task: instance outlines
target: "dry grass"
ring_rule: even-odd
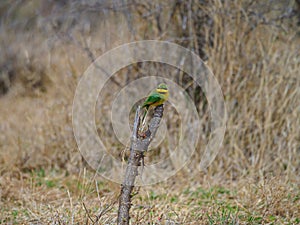
[[[73,136],[71,111],[74,93],[78,81],[90,62],[86,46],[96,56],[120,44],[135,40],[152,39],[173,41],[191,49],[207,59],[207,63],[213,71],[223,90],[228,112],[227,130],[221,151],[206,173],[201,175],[196,169],[201,156],[201,146],[209,132],[209,112],[204,101],[197,98],[201,92],[198,87],[188,85],[190,81],[188,77],[167,66],[148,63],[132,65],[113,76],[122,86],[142,75],[153,73],[173,74],[175,80],[184,87],[195,100],[201,115],[206,121],[199,146],[191,163],[174,177],[163,183],[139,189],[132,208],[132,224],[183,224],[300,224],[300,170],[300,75],[300,47],[299,29],[294,18],[275,19],[285,10],[295,6],[278,0],[271,6],[263,0],[264,7],[245,1],[214,1],[206,4],[182,2],[177,4],[151,1],[126,7],[116,6],[117,11],[103,10],[103,4],[93,12],[93,6],[83,13],[78,13],[80,3],[61,6],[66,12],[46,6],[38,1],[30,1],[26,3],[16,3],[11,6],[4,2],[0,9],[2,17],[0,31],[1,48],[0,65],[1,104],[0,113],[0,224],[91,224],[97,220],[99,224],[114,224],[116,220],[119,186],[95,175],[80,155]],[[108,105],[113,97],[112,90],[115,94],[122,88],[110,81],[102,94]],[[98,130],[109,135],[113,134],[109,123],[103,118],[97,117]],[[107,142],[112,152],[119,152],[122,148],[112,136]],[[177,118],[169,116],[172,132],[176,132]],[[167,157],[162,150],[150,157]],[[37,16],[33,16],[37,9],[42,9]]]

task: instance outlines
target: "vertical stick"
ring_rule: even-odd
[[[154,110],[154,115],[149,124],[149,129],[145,132],[145,136],[141,137],[138,134],[140,124],[140,120],[139,116],[140,112],[140,106],[138,108],[135,115],[134,124],[131,142],[130,151],[130,155],[127,167],[125,173],[124,181],[121,187],[121,192],[119,200],[118,221],[117,225],[128,225],[130,218],[129,211],[131,207],[131,194],[134,187],[135,180],[138,173],[138,168],[141,164],[141,162],[144,156],[144,152],[147,151],[148,147],[153,139],[159,126],[160,121],[163,115],[163,105],[159,105]]]
[[[118,225],[125,225],[129,224],[129,218],[130,220],[129,212],[131,205],[131,197],[130,195],[133,189],[136,176],[138,175],[138,164],[140,160],[139,158],[142,157],[142,152],[135,151],[133,148],[134,143],[136,143],[138,138],[138,130],[140,121],[139,117],[140,107],[140,105],[137,110],[135,115],[134,124],[131,142],[130,151],[130,155],[127,168],[126,169],[124,181],[122,185],[121,186],[121,193],[119,201],[118,220]],[[136,158],[135,154],[137,154]]]

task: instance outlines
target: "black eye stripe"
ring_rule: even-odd
[[[168,90],[166,87],[160,87],[156,88],[159,89]]]

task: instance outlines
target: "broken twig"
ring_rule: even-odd
[[[128,225],[130,217],[129,212],[131,205],[131,194],[134,187],[135,180],[138,174],[138,167],[140,166],[144,156],[144,153],[148,148],[155,135],[162,117],[163,115],[163,109],[164,111],[163,105],[158,105],[154,110],[154,114],[149,124],[148,130],[141,137],[138,132],[140,124],[140,119],[139,117],[141,108],[139,106],[135,115],[133,131],[132,135],[130,151],[130,155],[127,166],[123,183],[121,186],[121,192],[119,200],[118,221],[118,225]]]

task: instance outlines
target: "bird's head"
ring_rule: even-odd
[[[157,89],[159,89],[168,90],[167,85],[164,83],[162,83],[158,85]]]

